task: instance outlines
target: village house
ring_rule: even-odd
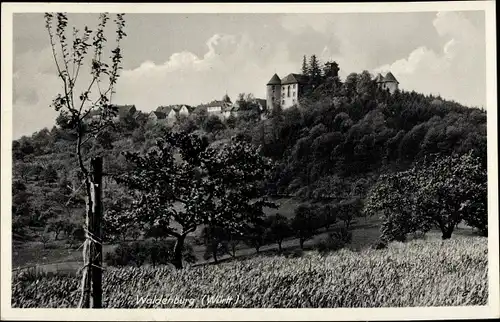
[[[130,116],[130,117],[134,117],[138,111],[137,110],[135,106],[136,105],[118,105],[118,110],[116,116],[113,117],[113,121],[116,122],[117,122]]]
[[[166,114],[160,111],[153,111],[149,113],[148,118],[148,123],[155,125],[159,123],[166,123]]]
[[[174,123],[178,120],[178,118],[183,116],[188,117],[194,110],[194,108],[188,105],[183,104],[179,105],[159,106],[155,112],[159,112],[159,114],[151,115],[150,113],[150,119],[162,122],[170,125]]]

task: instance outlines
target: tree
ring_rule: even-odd
[[[260,248],[266,244],[266,233],[267,225],[266,227],[267,222],[260,218],[253,221],[246,226],[244,234],[245,242],[248,246],[255,248],[256,252],[258,253],[260,252]]]
[[[112,97],[115,92],[114,88],[118,79],[122,60],[120,42],[126,35],[124,31],[125,22],[123,14],[117,14],[114,20],[116,27],[115,47],[111,51],[111,60],[108,65],[103,57],[107,39],[105,32],[107,24],[110,18],[108,13],[100,13],[98,26],[94,32],[86,26],[82,33],[74,27],[72,31],[72,42],[67,40],[68,16],[64,13],[45,13],[45,26],[48,33],[53,56],[59,78],[63,86],[63,93],[57,95],[51,104],[59,114],[57,121],[62,128],[73,130],[76,135],[76,154],[79,167],[85,181],[87,213],[86,211],[86,223],[89,223],[93,213],[93,206],[91,199],[93,177],[84,161],[84,155],[92,155],[90,144],[107,128],[112,125],[112,120],[118,109],[112,105]],[[79,306],[90,307],[90,298],[93,297],[92,306],[101,307],[101,297],[100,291],[91,293],[89,286],[89,272],[92,266],[86,261],[94,261],[94,251],[100,247],[95,244],[95,239],[89,237],[84,252],[85,271],[82,280],[83,293]],[[79,83],[82,67],[89,62],[91,80],[85,86]],[[88,58],[89,48],[93,50],[92,57]],[[76,92],[82,90],[80,94]]]
[[[267,238],[268,240],[273,241],[277,243],[280,254],[282,250],[282,243],[285,238],[292,236],[293,232],[290,226],[287,218],[282,215],[278,213],[279,214],[269,216],[266,220],[267,222],[266,226],[268,227]]]
[[[330,204],[326,204],[321,207],[319,212],[322,218],[322,223],[323,221],[324,226],[327,230],[329,229],[331,225],[335,224],[337,217],[336,218],[337,207]]]
[[[381,228],[381,239],[387,241],[405,241],[407,234],[418,231],[426,232],[431,228],[424,219],[417,214],[417,206],[415,198],[418,185],[415,179],[415,171],[411,169],[405,172],[398,172],[381,176],[369,193],[365,204],[364,211],[368,216],[379,215],[382,217],[383,221]]]
[[[417,165],[419,189],[417,191],[417,198],[418,212],[423,218],[427,218],[442,230],[442,239],[449,239],[458,223],[464,220],[471,226],[477,228],[483,235],[487,235],[488,230],[487,221],[487,171],[481,164],[480,158],[474,156],[471,150],[469,153],[461,155],[452,155],[444,157],[437,156],[434,160]]]
[[[363,208],[361,198],[355,197],[350,199],[341,201],[337,206],[338,212],[338,218],[343,221],[345,229],[349,229],[353,219],[360,215]]]
[[[209,225],[204,227],[202,231],[200,236],[203,240],[206,247],[205,259],[212,257],[215,263],[218,264],[218,256],[222,255],[228,251],[227,244],[228,235],[224,228],[220,226],[213,226]]]
[[[47,232],[50,233],[50,232],[54,232],[54,239],[57,241],[60,233],[65,231],[68,222],[64,220],[60,219],[56,219],[56,220],[49,221],[47,228]]]
[[[306,55],[304,55],[303,58],[301,71],[302,73],[302,75],[309,75],[309,72],[307,63],[306,59]]]
[[[310,58],[309,67],[309,74],[308,72],[309,78],[309,87],[313,92],[322,82],[322,78],[320,64],[316,56],[316,55],[313,54]]]
[[[210,115],[204,124],[204,130],[207,132],[213,133],[217,133],[225,129],[225,125],[224,124],[218,116],[214,115]]]
[[[163,225],[165,232],[176,239],[173,263],[176,268],[182,268],[182,259],[181,254],[186,236],[200,225],[218,225],[228,229],[241,230],[247,222],[263,215],[262,207],[274,205],[267,201],[261,188],[261,180],[267,177],[272,169],[272,162],[260,155],[259,149],[234,137],[227,143],[217,146],[209,146],[207,138],[196,134],[178,133],[167,133],[163,139],[156,142],[156,147],[143,155],[130,152],[125,153],[126,159],[134,166],[130,172],[116,177],[118,182],[124,184],[134,191],[136,197],[128,217],[147,226]]]
[[[311,207],[306,204],[302,204],[297,207],[295,211],[295,215],[291,223],[292,230],[293,230],[296,237],[299,238],[300,247],[302,250],[304,246],[304,242],[312,238],[315,234],[318,228],[317,219],[316,215],[311,211]]]
[[[383,215],[384,219],[382,230],[388,240],[405,240],[407,233],[418,231],[427,232],[434,224],[442,231],[442,239],[449,239],[458,223],[464,220],[480,230],[483,234],[487,234],[487,179],[486,170],[482,166],[479,158],[473,156],[473,151],[463,155],[435,156],[430,160],[420,162],[408,170],[383,176],[371,191],[366,202],[365,211],[372,214],[378,213]]]
[[[49,164],[43,171],[43,177],[45,181],[49,183],[53,183],[57,181],[58,180],[58,176],[57,172],[54,168],[52,164]]]

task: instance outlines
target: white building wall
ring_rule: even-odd
[[[283,109],[289,108],[293,106],[294,105],[298,105],[299,89],[299,85],[296,83],[292,84],[281,85],[281,105]]]

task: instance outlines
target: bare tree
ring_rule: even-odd
[[[107,128],[111,126],[117,113],[117,107],[111,104],[122,61],[120,42],[126,35],[124,31],[125,22],[123,14],[117,14],[113,21],[116,26],[115,44],[110,52],[109,61],[104,56],[105,47],[108,40],[105,36],[105,30],[110,18],[108,13],[100,13],[97,27],[94,31],[85,26],[82,32],[73,26],[71,39],[67,39],[68,25],[68,17],[66,13],[45,13],[45,26],[48,32],[53,56],[59,78],[62,82],[62,90],[53,101],[52,105],[60,114],[57,120],[58,125],[66,129],[73,131],[76,136],[76,156],[85,188],[86,202],[86,224],[83,228],[86,232],[86,240],[84,246],[84,264],[82,282],[82,296],[79,307],[90,307],[90,281],[91,259],[96,247],[100,246],[101,241],[89,231],[89,222],[92,218],[95,205],[92,204],[93,176],[89,169],[88,158],[91,154],[94,140]],[[86,83],[80,82],[85,65],[90,67],[90,80]],[[101,305],[99,298],[96,303],[94,293],[92,306],[97,308]]]

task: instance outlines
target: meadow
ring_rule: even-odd
[[[396,242],[381,250],[367,249],[357,252],[345,248],[333,253],[321,254],[316,251],[306,251],[299,257],[258,255],[252,258],[223,263],[175,270],[170,267],[113,268],[108,267],[104,273],[104,307],[111,308],[233,307],[240,308],[289,308],[312,307],[318,308],[357,307],[400,307],[486,305],[488,299],[487,238],[456,236],[450,240],[415,240],[405,243]],[[79,277],[57,275],[33,276],[28,273],[13,275],[12,288],[12,306],[23,308],[47,307],[51,308],[76,307],[79,299]],[[165,300],[176,298],[183,303]],[[142,297],[143,302],[138,302],[138,296]]]

